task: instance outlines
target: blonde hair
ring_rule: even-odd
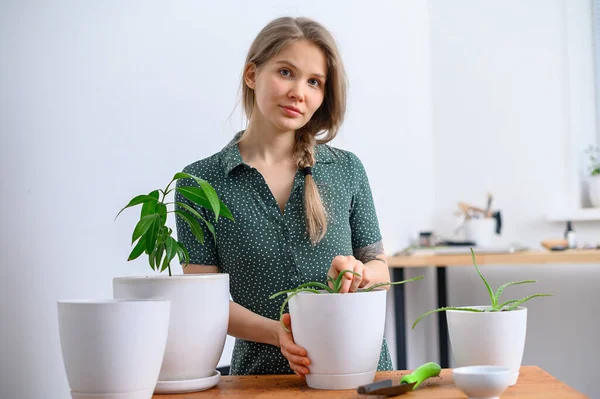
[[[325,82],[325,90],[323,102],[307,124],[296,131],[296,140],[294,150],[294,155],[299,169],[315,166],[315,145],[326,143],[334,139],[343,121],[346,108],[346,93],[347,81],[340,55],[332,35],[319,23],[307,18],[300,18],[282,17],[272,21],[261,30],[253,42],[246,57],[245,68],[251,63],[258,68],[270,59],[275,56],[287,45],[300,40],[306,40],[319,47],[324,54],[327,62],[327,76]],[[305,216],[309,237],[314,246],[324,237],[327,229],[327,213],[323,205],[318,188],[312,176],[308,173],[305,177],[304,197]],[[255,104],[254,90],[248,87],[242,77],[242,100],[246,117],[250,120]],[[316,137],[325,134],[320,138]]]

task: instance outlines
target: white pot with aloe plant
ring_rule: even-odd
[[[429,311],[421,315],[412,326],[413,330],[418,322],[428,315],[437,312],[446,311],[448,330],[453,353],[457,367],[484,365],[502,366],[510,369],[512,373],[511,386],[517,382],[525,346],[527,322],[527,308],[520,305],[535,297],[550,296],[549,294],[533,294],[521,299],[500,302],[500,297],[505,289],[509,286],[536,282],[532,280],[505,283],[494,292],[491,287],[478,268],[473,250],[471,249],[472,258],[476,270],[486,286],[491,301],[491,305],[481,306],[457,307],[445,307]]]
[[[589,166],[588,189],[588,194],[590,202],[593,207],[600,207],[600,149],[594,146],[590,146],[587,151],[589,158],[590,165]]]
[[[215,237],[214,226],[200,215],[195,207],[205,208],[213,212],[217,221],[220,216],[233,220],[231,213],[208,182],[189,174],[181,172],[175,175],[165,190],[156,190],[146,195],[137,195],[120,211],[138,205],[142,205],[140,219],[135,227],[132,238],[133,249],[127,260],[133,260],[146,252],[151,269],[159,274],[149,276],[117,277],[113,279],[113,295],[115,299],[141,299],[170,300],[171,312],[167,343],[155,393],[178,393],[205,390],[214,386],[220,381],[220,374],[216,369],[223,350],[227,334],[229,314],[229,275],[221,273],[186,275],[172,275],[170,262],[177,256],[184,266],[189,263],[189,254],[184,245],[171,237],[172,229],[166,226],[168,213],[175,213],[188,223],[196,239],[204,244],[204,237],[199,221],[203,222]],[[175,189],[193,203],[194,207],[178,202],[182,210],[167,211],[167,206],[175,203],[164,201]],[[193,186],[170,188],[171,184],[179,179],[192,179],[198,184]],[[159,275],[168,269],[168,276]]]
[[[288,302],[295,343],[306,349],[311,362],[308,367],[310,371],[306,376],[307,385],[312,388],[321,389],[353,389],[373,382],[378,365],[384,334],[386,306],[386,291],[380,286],[402,284],[422,279],[422,276],[399,282],[392,282],[376,284],[368,288],[345,294],[339,293],[345,273],[359,274],[350,270],[343,270],[336,279],[328,277],[329,286],[318,282],[310,282],[290,290],[282,291],[272,295],[271,299],[287,294],[280,308],[280,318],[283,328],[289,331],[283,322],[283,313]]]

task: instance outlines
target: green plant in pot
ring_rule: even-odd
[[[206,238],[202,223],[215,241],[218,235],[217,222],[224,218],[227,223],[234,222],[233,215],[209,182],[189,173],[185,170],[174,175],[166,188],[135,196],[117,215],[129,208],[141,205],[140,218],[133,231],[131,243],[134,247],[128,257],[129,262],[146,253],[151,269],[159,273],[152,276],[117,277],[113,279],[113,294],[116,299],[167,299],[171,301],[171,312],[167,344],[155,393],[178,393],[209,388],[217,384],[220,376],[216,368],[226,342],[229,314],[229,275],[224,273],[173,275],[170,263],[177,256],[184,268],[190,263],[190,253],[184,244],[172,237],[173,229],[167,225],[168,215],[172,214],[184,221],[197,241],[203,245]],[[179,193],[185,199],[168,201],[167,197]],[[161,275],[168,269],[168,276]]]
[[[214,226],[193,207],[181,202],[165,202],[167,195],[176,190],[198,207],[213,211],[216,223],[220,215],[233,221],[233,216],[227,207],[219,198],[213,187],[206,181],[189,173],[177,172],[164,190],[158,189],[146,194],[139,195],[133,198],[125,207],[120,210],[115,219],[127,208],[142,205],[140,219],[135,226],[132,236],[132,245],[137,241],[127,260],[130,261],[135,259],[145,252],[148,256],[149,265],[154,270],[162,272],[168,269],[169,276],[172,276],[170,263],[176,255],[185,267],[189,262],[189,253],[183,244],[174,239],[171,235],[173,231],[170,227],[166,226],[167,217],[169,213],[177,214],[189,225],[192,232],[200,243],[204,245],[204,234],[199,221],[205,224],[216,240]],[[186,186],[171,188],[172,183],[180,179],[193,179],[199,187]],[[167,205],[178,205],[181,209],[167,210]]]
[[[438,308],[424,313],[415,320],[412,327],[414,329],[418,323],[428,315],[438,312],[446,312],[449,335],[457,367],[476,365],[500,365],[511,369],[513,373],[510,385],[514,385],[517,381],[525,344],[527,317],[527,308],[522,306],[525,302],[537,297],[552,296],[548,294],[536,293],[520,299],[515,299],[502,302],[500,299],[506,287],[537,282],[533,280],[528,280],[504,283],[494,291],[477,266],[475,254],[471,247],[471,255],[475,269],[485,285],[488,292],[491,304],[485,306],[451,307]]]
[[[331,287],[320,282],[311,282],[305,283],[295,288],[281,291],[270,296],[269,299],[273,299],[281,295],[289,294],[280,307],[279,319],[281,324],[286,331],[291,332],[285,325],[283,322],[283,316],[285,308],[288,303],[293,297],[302,292],[308,292],[318,294],[320,294],[324,292],[334,294],[340,291],[345,273],[349,273],[360,276],[360,274],[351,270],[347,269],[339,273],[340,274],[335,279],[329,275],[326,282],[331,283]],[[421,275],[417,277],[397,282],[387,282],[379,283],[358,291],[356,292],[370,292],[377,288],[388,285],[396,285],[403,284],[423,279],[425,277]]]
[[[348,273],[360,275],[352,270],[343,270],[336,278],[328,277],[326,282],[308,282],[292,289],[280,291],[270,296],[271,299],[281,299],[280,296],[287,295],[281,305],[279,315],[280,321],[284,328],[289,331],[283,322],[283,315],[286,305],[289,305],[290,320],[295,342],[306,350],[311,361],[308,367],[310,372],[306,377],[307,386],[317,389],[354,389],[359,386],[371,383],[376,373],[384,339],[387,290],[378,288],[388,285],[396,285],[421,280],[424,276],[397,282],[389,282],[378,284],[349,293],[340,293],[344,276]]]

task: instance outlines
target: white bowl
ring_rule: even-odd
[[[511,369],[499,366],[467,366],[453,369],[453,377],[456,386],[466,394],[471,399],[499,399],[499,396],[508,388],[511,377]]]

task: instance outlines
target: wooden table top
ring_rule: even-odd
[[[303,379],[293,374],[291,375],[229,376],[222,376],[218,385],[208,390],[194,393],[153,395],[153,399],[187,399],[234,398],[244,399],[249,398],[261,398],[270,399],[281,398],[340,399],[344,398],[365,399],[379,399],[383,396],[360,395],[354,390],[320,390],[309,388]],[[524,399],[580,399],[588,397],[558,380],[537,366],[522,366],[517,384],[509,388],[501,395],[501,399],[515,398]],[[464,399],[468,397],[453,384],[452,369],[443,369],[440,375],[424,382],[421,386],[414,390],[401,396],[402,398],[449,399]],[[392,378],[397,383],[406,371],[388,371],[376,373],[375,381]]]
[[[597,249],[593,250],[576,250],[554,251],[545,250],[535,251],[523,251],[511,253],[483,254],[478,254],[475,251],[477,265],[508,265],[512,264],[527,265],[554,264],[600,264],[600,250]],[[414,267],[437,266],[473,266],[472,258],[470,253],[466,254],[452,254],[448,255],[436,254],[420,254],[393,256],[387,257],[389,267]]]

